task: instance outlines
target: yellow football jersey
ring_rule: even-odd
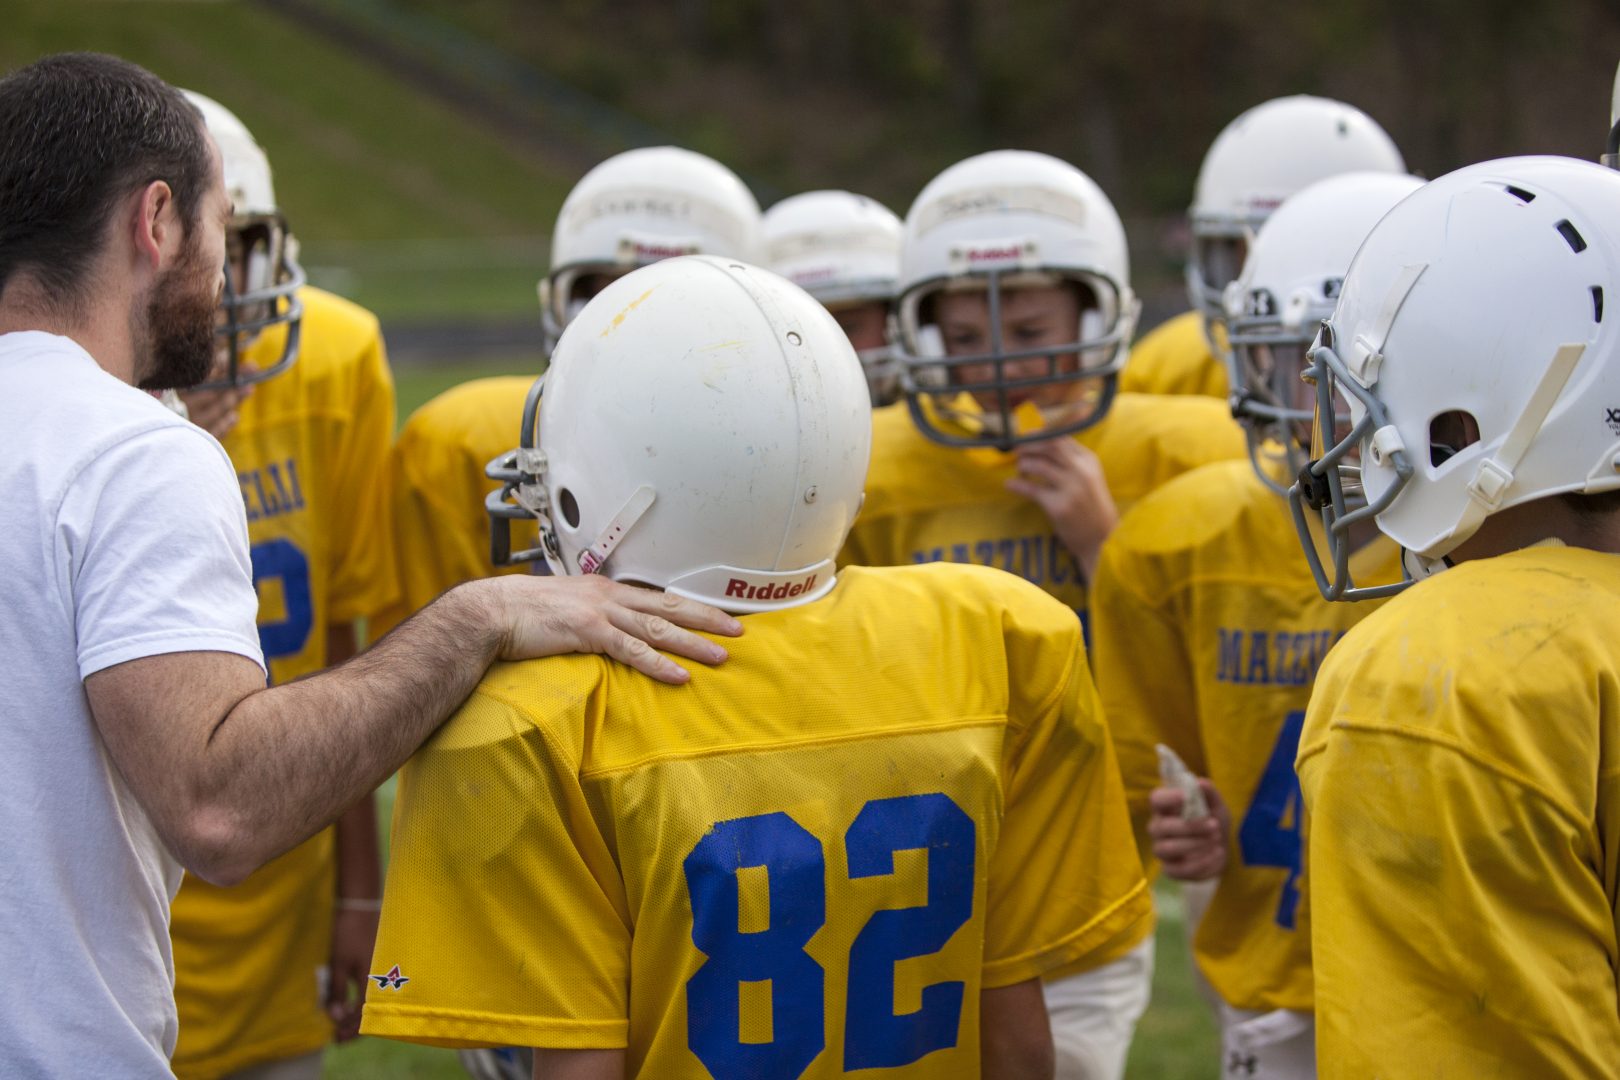
[[[1037,503],[1006,491],[1005,482],[1016,474],[1016,455],[991,448],[952,448],[930,441],[915,426],[903,402],[874,412],[873,444],[863,506],[839,559],[840,565],[900,565],[942,561],[993,566],[1032,582],[1085,616],[1086,586],[1079,564],[1055,534],[1049,518]],[[1187,470],[1212,461],[1244,456],[1247,452],[1243,434],[1223,405],[1206,399],[1119,394],[1104,420],[1074,437],[1098,456],[1117,506],[1122,512],[1157,486]]]
[[[1078,958],[1147,916],[1149,902],[1114,761],[1072,615],[1034,588],[983,567],[939,566],[846,570],[829,596],[801,608],[751,615],[722,669],[697,671],[687,687],[666,687],[593,655],[495,666],[472,698],[411,761],[401,776],[383,918],[363,1032],[444,1045],[506,1044],[569,1048],[628,1047],[628,1076],[831,1076],[884,1067],[886,1077],[977,1077],[979,991],[1019,983]]]
[[[1194,953],[1203,975],[1229,1005],[1244,1010],[1312,1009],[1308,912],[1299,889],[1301,862],[1299,795],[1293,764],[1305,708],[1318,667],[1330,646],[1378,605],[1323,601],[1305,561],[1286,500],[1262,484],[1246,460],[1206,465],[1164,484],[1126,515],[1104,546],[1093,596],[1094,671],[1117,749],[1143,861],[1151,863],[1147,798],[1160,781],[1155,745],[1168,744],[1199,774],[1210,777],[1231,808],[1235,830],[1228,865],[1195,935]],[[1399,550],[1381,536],[1354,555],[1353,568],[1358,581],[1399,581]]]
[[[272,683],[286,682],[326,667],[327,628],[370,615],[393,600],[391,556],[380,491],[394,419],[393,387],[376,318],[359,306],[310,287],[299,294],[304,306],[301,355],[289,369],[258,385],[240,409],[240,422],[223,441],[238,474],[247,514],[253,574],[260,599],[259,632]],[[335,871],[332,833],[330,829],[265,866],[235,888],[221,889],[187,875],[173,905],[171,922],[180,1026],[173,1067],[184,1080],[208,1080],[259,1062],[306,1053],[327,1044],[333,1035],[317,980],[329,961]],[[264,367],[280,355],[285,326],[265,331],[246,356]]]
[[[500,573],[526,572],[527,567],[494,567],[490,554],[490,525],[484,507],[485,496],[498,485],[485,477],[485,466],[495,457],[518,446],[523,406],[534,379],[528,376],[500,376],[469,381],[444,392],[415,411],[401,429],[389,461],[390,513],[397,554],[399,603],[375,620],[374,635],[383,633],[454,585]],[[537,525],[531,520],[512,524],[513,550],[533,546],[537,541]]]
[[[1325,1077],[1612,1077],[1620,1060],[1617,917],[1620,907],[1620,601],[1620,558],[1584,549],[1542,546],[1459,565],[1400,594],[1344,638],[1321,669],[1297,760],[1309,818],[1307,871],[1313,900],[1320,1073]]]
[[[1198,311],[1189,311],[1165,321],[1135,342],[1120,377],[1120,389],[1127,392],[1168,395],[1201,395],[1226,400],[1229,393],[1229,378],[1224,362],[1212,355],[1203,328],[1202,319]]]

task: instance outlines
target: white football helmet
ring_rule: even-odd
[[[1228,342],[1227,362],[1233,415],[1243,422],[1255,471],[1262,481],[1284,496],[1306,462],[1307,445],[1301,446],[1299,432],[1308,431],[1313,412],[1302,383],[1307,351],[1321,324],[1333,311],[1345,273],[1358,247],[1378,220],[1422,182],[1402,174],[1360,172],[1337,175],[1317,182],[1290,196],[1258,230],[1239,277],[1227,286],[1225,301]]]
[[[983,153],[946,168],[920,192],[905,219],[896,333],[903,369],[903,387],[913,417],[925,435],[948,446],[1010,446],[1078,431],[1101,420],[1110,406],[1141,306],[1130,286],[1128,252],[1122,223],[1106,194],[1078,168],[1045,154],[1011,150]],[[1072,341],[1063,345],[1016,349],[1003,340],[999,311],[1008,290],[1065,283],[1079,286],[1082,307]],[[941,293],[973,290],[987,293],[992,346],[988,354],[948,355],[932,308]],[[1026,425],[1012,399],[1034,394],[1065,399],[1040,402],[1041,423]],[[1045,371],[1035,376],[1009,374],[1007,367],[1033,359],[1045,360]],[[1061,370],[1065,356],[1077,357],[1073,370]],[[993,371],[990,378],[973,378],[971,369]]]
[[[1391,139],[1377,123],[1354,106],[1318,97],[1298,95],[1271,100],[1247,110],[1223,128],[1202,160],[1189,213],[1192,247],[1185,267],[1189,302],[1202,315],[1211,350],[1220,355],[1218,324],[1225,318],[1224,289],[1241,269],[1248,238],[1287,197],[1318,180],[1349,171],[1406,173],[1402,156]]]
[[[200,385],[197,389],[214,389],[260,382],[283,371],[295,361],[300,346],[302,305],[296,294],[307,279],[297,259],[297,245],[277,204],[268,159],[247,128],[230,110],[198,92],[185,90],[186,97],[200,112],[221,154],[226,192],[234,207],[227,235],[227,269],[222,302],[223,319],[217,332],[226,346],[228,366],[224,378]],[[262,369],[247,372],[239,367],[242,352],[268,327],[284,324],[288,327],[280,357]]]
[[[1316,432],[1340,432],[1336,401],[1348,402],[1348,434],[1318,454],[1291,493],[1295,517],[1319,586],[1329,599],[1384,595],[1403,586],[1360,589],[1350,579],[1348,534],[1354,523],[1373,517],[1379,529],[1406,549],[1408,574],[1419,578],[1444,567],[1444,558],[1472,535],[1488,514],[1559,493],[1597,493],[1620,488],[1620,290],[1620,175],[1592,163],[1554,157],[1522,157],[1471,165],[1427,184],[1401,202],[1374,227],[1350,266],[1337,307],[1311,354],[1317,401]],[[1329,577],[1307,532],[1306,507],[1321,513],[1333,566]],[[1366,504],[1354,509],[1345,496],[1360,491]]]
[[[835,560],[861,503],[871,441],[870,405],[860,365],[839,325],[816,300],[779,276],[734,260],[701,256],[665,260],[615,280],[585,306],[565,330],[525,413],[522,448],[490,467],[503,486],[488,501],[498,539],[513,516],[538,518],[543,550],[517,553],[516,559],[543,557],[556,574],[604,573],[616,580],[652,585],[738,613],[801,605],[825,595],[835,581]]]
[[[891,304],[898,290],[902,221],[876,201],[845,191],[812,191],[781,200],[763,214],[763,231],[767,267],[803,288],[835,313],[843,307],[874,303]],[[874,406],[893,402],[899,395],[899,370],[893,347],[885,346],[856,350],[866,372]]]
[[[759,260],[761,216],[757,200],[734,172],[709,157],[678,147],[638,148],[615,155],[596,165],[576,184],[565,199],[553,233],[550,270],[538,287],[547,350],[554,348],[563,329],[589,298],[576,287],[588,275],[616,276],[667,257],[691,254],[713,254],[754,262]]]

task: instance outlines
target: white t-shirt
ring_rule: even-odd
[[[180,651],[226,651],[261,661],[243,501],[228,458],[215,439],[101,369],[74,341],[43,332],[0,334],[0,835],[0,959],[0,1077],[165,1076],[176,1033],[167,914],[181,871],[109,758],[88,707],[83,678],[131,659]]]

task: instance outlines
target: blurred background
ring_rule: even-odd
[[[1182,218],[1202,155],[1222,126],[1248,106],[1284,93],[1313,92],[1362,106],[1391,132],[1414,170],[1429,177],[1486,157],[1539,151],[1594,158],[1601,152],[1620,41],[1620,5],[1611,0],[1349,0],[1326,2],[1164,0],[1100,3],[1093,0],[516,0],[4,0],[0,64],[9,69],[50,51],[91,47],[123,55],[235,109],[265,147],[312,279],[379,312],[397,364],[457,362],[486,367],[540,346],[534,284],[546,269],[549,229],[567,189],[596,161],[631,146],[674,142],[712,155],[743,174],[763,203],[815,187],[845,187],[880,199],[901,215],[925,181],[949,163],[984,149],[1016,147],[1046,151],[1076,163],[1103,185],[1127,220],[1145,327],[1181,309]]]
[[[837,186],[879,198],[902,216],[919,188],[942,167],[979,150],[1013,147],[1045,151],[1076,163],[1103,185],[1126,219],[1145,328],[1185,308],[1181,276],[1185,211],[1201,157],[1221,128],[1246,107],[1285,93],[1316,93],[1360,105],[1393,135],[1414,171],[1432,177],[1475,160],[1524,152],[1596,158],[1603,149],[1620,38],[1617,0],[1253,0],[1247,3],[1182,0],[554,0],[0,0],[0,70],[54,51],[91,48],[124,56],[234,109],[265,147],[310,279],[379,313],[398,379],[401,416],[449,385],[483,374],[537,372],[543,356],[535,284],[547,269],[550,228],[568,188],[594,163],[630,146],[675,143],[712,155],[741,173],[764,205],[806,189]],[[1191,979],[1175,902],[1163,911],[1154,1002],[1139,1028],[1127,1075],[1172,1080],[1215,1076],[1218,1041]],[[462,1076],[452,1053],[365,1038],[328,1053],[328,1077]]]

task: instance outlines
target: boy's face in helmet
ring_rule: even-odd
[[[888,344],[886,334],[889,305],[882,300],[873,300],[834,305],[828,309],[857,352],[881,348]]]
[[[1070,346],[1075,342],[1082,309],[1082,288],[1072,283],[1006,288],[1001,294],[999,351],[1016,352],[1051,346]],[[944,292],[935,298],[935,313],[947,356],[997,352],[994,330],[990,323],[989,298],[986,290]],[[1078,372],[1080,358],[1072,351],[1002,361],[999,376],[994,363],[968,364],[954,369],[952,380],[967,385],[996,381],[1018,381]],[[1009,410],[1028,402],[1044,409],[1073,403],[1086,382],[1012,389],[1006,393]],[[997,409],[997,394],[980,390],[972,395],[987,412]]]

